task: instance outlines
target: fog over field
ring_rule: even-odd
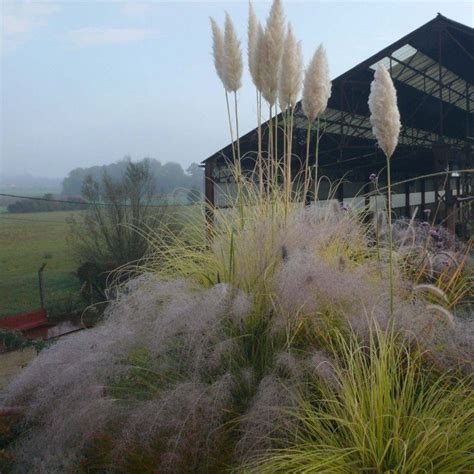
[[[1,73],[2,86],[0,176],[32,175],[62,178],[73,168],[109,164],[129,154],[136,161],[148,156],[164,161],[176,161],[186,168],[193,162],[200,162],[229,142],[221,86],[212,66],[209,15],[221,23],[226,9],[238,26],[237,35],[245,43],[248,1],[185,1],[167,2],[156,0],[147,2],[3,2]],[[286,6],[286,18],[298,27],[298,39],[303,40],[305,64],[319,42],[324,42],[330,59],[331,76],[335,77],[407,33],[435,17],[438,12],[454,20],[473,25],[473,2],[410,2],[356,2],[289,1]],[[245,133],[255,125],[254,96],[248,88],[239,97],[241,132]],[[263,21],[270,2],[255,2],[256,15]],[[251,80],[245,74],[244,81],[248,86]]]

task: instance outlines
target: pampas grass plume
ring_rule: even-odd
[[[224,38],[221,30],[214,19],[210,17],[211,26],[212,30],[213,42],[213,53],[214,63],[217,75],[225,86],[226,79],[225,68],[224,45]]]
[[[388,158],[391,157],[397,145],[401,125],[400,120],[400,116],[397,104],[397,98],[396,91],[389,73],[383,64],[379,64],[374,74],[374,79],[372,83],[368,103],[371,114],[370,121],[372,125],[372,129],[380,147]]]
[[[259,31],[260,26],[257,19],[253,6],[249,1],[248,33],[248,62],[250,74],[253,81],[258,90],[260,89],[258,69],[258,53]]]
[[[284,14],[281,0],[274,0],[267,22],[259,53],[259,62],[262,69],[262,94],[264,98],[271,106],[275,104],[278,92],[278,75],[283,51],[283,47],[285,36]]]
[[[237,38],[236,32],[232,21],[228,13],[226,12],[224,38],[224,46],[225,84],[224,82],[225,87],[228,92],[236,92],[241,86],[241,82],[243,69],[242,54],[240,46],[240,42]]]
[[[280,71],[279,80],[279,100],[281,109],[284,110],[289,106],[295,107],[302,85],[303,63],[303,57],[302,53],[301,42],[297,42],[292,30],[291,24],[288,24],[288,29],[284,45]]]
[[[331,84],[327,56],[324,48],[321,44],[314,54],[307,68],[304,81],[302,105],[304,113],[311,123],[326,109],[328,101],[331,95]]]
[[[262,25],[259,22],[257,32],[256,47],[254,59],[255,63],[255,84],[260,92],[262,92],[264,86],[263,69],[262,65],[263,61],[263,56],[265,52],[265,33]]]

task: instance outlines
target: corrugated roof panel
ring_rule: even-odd
[[[391,74],[393,79],[408,85],[429,94],[439,96],[439,81],[440,71],[443,84],[442,100],[455,106],[463,110],[467,110],[467,101],[464,97],[467,83],[451,71],[442,66],[441,71],[438,63],[414,48],[408,44],[406,44],[391,54],[392,60],[388,56],[371,65],[370,69],[375,70],[378,64],[382,64],[389,70],[391,65]]]

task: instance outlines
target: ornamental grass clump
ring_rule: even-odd
[[[147,236],[151,251],[134,269],[135,278],[109,291],[113,296],[103,321],[94,328],[61,339],[43,351],[0,396],[0,412],[14,409],[19,416],[12,429],[19,437],[8,441],[6,456],[13,472],[259,472],[469,472],[473,470],[473,425],[474,321],[466,303],[470,292],[469,247],[462,247],[437,228],[405,221],[378,224],[377,239],[364,211],[337,203],[332,190],[327,201],[306,205],[309,177],[309,164],[304,179],[304,195],[288,191],[298,187],[298,177],[291,176],[291,139],[285,143],[282,187],[276,143],[270,138],[265,169],[260,132],[257,173],[242,173],[237,140],[234,149],[234,164],[229,167],[238,186],[237,199],[218,189],[224,202],[238,205],[214,210],[213,226],[205,226],[208,209],[183,211],[178,229],[171,225]],[[262,95],[276,108],[276,97],[291,118],[301,83],[301,52],[290,27],[286,34],[281,1],[275,0],[264,31],[250,5],[248,63],[259,101]],[[223,32],[212,19],[214,63],[225,90],[231,137],[235,140],[227,94],[241,89],[241,48],[229,15]],[[319,48],[306,72],[303,105],[310,127],[326,107],[331,88],[324,49]],[[394,152],[385,134],[388,126],[379,103],[388,96],[393,119],[393,92],[382,79],[372,87],[373,123],[385,153]],[[293,125],[289,119],[285,133],[289,139]]]
[[[458,379],[450,375],[434,375],[424,369],[421,355],[414,352],[391,332],[385,332],[373,325],[368,346],[361,346],[358,338],[338,335],[337,357],[334,367],[337,384],[318,383],[301,396],[298,409],[292,411],[295,423],[287,434],[288,442],[285,448],[268,451],[266,456],[250,465],[251,472],[263,473],[339,472],[343,473],[362,472],[470,472],[474,465],[474,404],[472,379]]]
[[[386,264],[377,259],[366,229],[357,216],[338,207],[294,206],[289,213],[283,192],[252,202],[249,185],[243,223],[239,211],[223,212],[213,232],[213,243],[209,247],[203,231],[200,239],[189,240],[194,232],[192,225],[176,239],[158,247],[144,274],[117,290],[116,300],[110,304],[105,321],[94,328],[61,340],[40,354],[2,395],[2,407],[20,407],[23,414],[21,435],[9,449],[19,471],[47,472],[103,468],[116,472],[177,472],[240,469],[243,464],[265,453],[272,459],[272,450],[292,447],[296,433],[302,433],[300,420],[293,416],[302,398],[309,403],[324,385],[349,405],[352,392],[342,391],[347,373],[339,370],[360,352],[372,359],[374,323],[384,332],[395,331],[396,341],[434,377],[448,369],[456,377],[472,371],[473,323],[452,314],[453,321],[447,321],[439,311],[433,311],[423,291],[412,291],[400,271],[396,273],[394,321],[391,325],[388,304],[390,288]],[[443,402],[438,411],[428,412],[441,425],[452,406]],[[438,402],[447,388],[438,393],[427,376],[422,385]],[[379,438],[377,433],[370,434],[372,441],[383,445],[394,425],[387,425]],[[467,419],[455,414],[453,421],[458,432],[468,429]],[[360,396],[369,400],[378,383],[362,386]],[[323,437],[316,442],[327,451],[333,446]],[[400,381],[405,375],[405,365],[395,365]],[[365,414],[354,411],[348,423]],[[348,343],[355,354],[349,356],[344,346]]]

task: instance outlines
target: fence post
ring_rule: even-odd
[[[44,291],[44,286],[43,273],[45,266],[46,268],[47,263],[43,263],[38,272],[39,287],[40,303],[41,309],[44,309],[45,304]]]

